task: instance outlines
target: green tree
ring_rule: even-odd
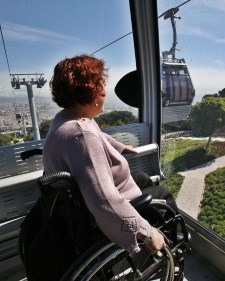
[[[127,111],[115,111],[117,110],[107,113],[103,114],[98,117],[95,118],[96,121],[101,128],[104,128],[109,127],[122,125],[132,123],[138,122],[138,120],[131,112]]]
[[[46,136],[50,127],[52,120],[45,119],[47,120],[43,120],[40,124],[39,127],[40,135],[42,139],[45,139]]]
[[[10,145],[13,139],[13,137],[9,134],[0,134],[0,146],[5,146]]]
[[[24,142],[34,141],[33,140],[33,135],[31,134],[27,134],[29,135],[25,136],[23,140],[24,140]]]
[[[220,97],[225,98],[225,88],[220,91],[218,93]]]
[[[205,98],[200,102],[196,103],[196,105],[192,107],[192,108],[189,115],[189,121],[192,128],[194,130],[198,133],[205,137],[209,137],[208,143],[207,144],[206,149],[207,151],[210,144],[212,135],[216,130],[217,130],[225,126],[225,99],[216,97],[207,97],[209,98]]]

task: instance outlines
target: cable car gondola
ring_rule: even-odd
[[[161,88],[162,94],[163,116],[163,123],[174,122],[184,120],[186,119],[195,95],[195,91],[189,71],[186,63],[184,58],[180,59],[176,58],[175,51],[176,53],[177,38],[175,18],[179,19],[181,18],[174,15],[179,11],[179,7],[190,1],[189,0],[174,8],[172,8],[160,15],[159,18],[163,16],[166,21],[169,17],[172,25],[173,33],[173,43],[171,49],[167,51],[162,52],[161,73]]]
[[[188,69],[187,65],[184,59],[173,62],[166,60],[162,62],[162,103],[164,107],[167,106],[184,105],[188,105],[192,104],[193,99],[195,95],[195,91],[193,85]]]

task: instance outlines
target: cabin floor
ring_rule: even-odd
[[[202,258],[196,253],[194,252],[190,255],[185,255],[185,277],[184,281],[225,281],[225,276],[224,278],[220,278],[215,275],[215,272],[213,272],[211,267],[209,263]],[[27,281],[27,280],[24,276],[24,272],[20,271],[21,272],[13,272],[16,274],[12,274],[10,278],[4,279],[6,281]],[[0,280],[2,280],[1,277]]]
[[[221,278],[217,277],[210,264],[205,260],[197,253],[193,251],[191,255],[185,255],[184,259],[185,263],[185,267],[184,273],[185,271],[185,277],[184,281],[224,281],[225,277]]]

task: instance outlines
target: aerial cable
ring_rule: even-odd
[[[5,53],[5,55],[7,63],[9,73],[10,79],[11,81],[11,72],[8,58],[5,44],[3,35],[1,25],[0,23],[0,28],[2,40]],[[16,99],[14,90],[13,88],[14,102],[15,103],[14,107],[16,106],[17,108],[16,103]]]
[[[130,32],[126,34],[119,38],[108,44],[97,50],[91,54],[89,55],[92,55],[109,46],[122,39],[127,36],[131,34],[133,32]],[[37,95],[36,99],[36,101],[38,97]],[[39,92],[38,95],[40,92],[39,90]]]
[[[127,36],[131,34],[133,32],[130,32],[121,37],[106,45],[92,53],[89,55],[92,55],[107,47],[122,39]]]
[[[9,63],[7,54],[5,45],[4,40],[4,39],[1,26],[0,24],[0,28],[2,40],[4,48],[6,59],[8,67],[8,69],[10,77],[11,79],[11,73]]]

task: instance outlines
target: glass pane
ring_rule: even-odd
[[[177,199],[178,206],[185,212],[222,237],[225,238],[225,148],[225,86],[224,82],[225,68],[225,56],[224,33],[222,26],[224,26],[224,12],[225,8],[223,3],[211,0],[207,1],[186,1],[177,3],[177,7],[170,2],[161,0],[158,4],[161,63],[162,116],[162,168],[166,178],[166,184],[171,187]]]
[[[39,126],[42,121],[52,119],[56,112],[60,110],[51,100],[49,84],[55,64],[60,60],[74,55],[95,53],[94,56],[104,59],[109,69],[109,77],[107,83],[107,89],[108,95],[105,107],[105,112],[116,110],[127,110],[137,117],[137,110],[124,103],[116,96],[114,89],[118,81],[126,74],[136,69],[129,5],[129,1],[102,1],[81,0],[77,1],[70,0],[66,2],[60,1],[52,2],[41,0],[37,2],[29,0],[20,2],[13,0],[4,2],[0,11],[2,34],[0,48],[0,82],[1,86],[0,101],[0,127],[1,139],[6,132],[14,135],[8,142],[24,141],[24,134],[32,133],[32,118],[26,85],[30,81],[34,97],[33,99]]]

